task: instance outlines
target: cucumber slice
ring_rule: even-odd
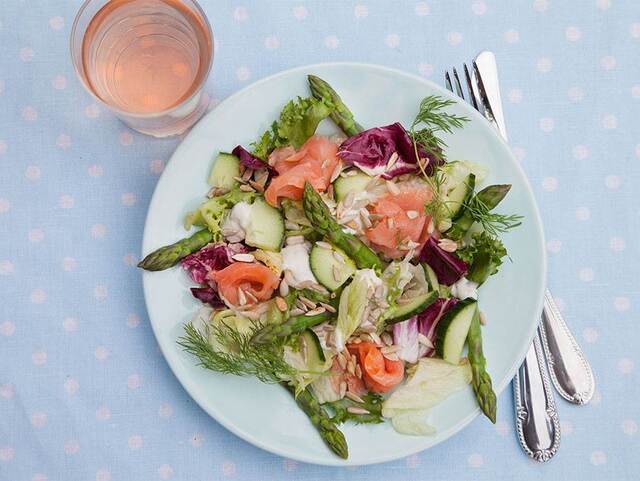
[[[429,291],[419,295],[405,302],[400,302],[387,310],[384,316],[386,320],[386,324],[392,324],[406,320],[422,312],[430,305],[438,299],[438,291]]]
[[[455,305],[452,309],[447,312],[439,322],[436,329],[436,354],[444,360],[453,364],[459,364],[465,341],[469,330],[470,325],[477,309],[477,301],[470,298],[466,298]]]
[[[438,292],[440,287],[435,271],[426,263],[422,263],[423,268],[424,268],[427,280],[428,285],[430,290]]]
[[[473,193],[475,186],[475,174],[470,173],[458,184],[453,188],[447,192],[445,201],[446,201],[447,218],[448,216],[453,222],[462,215],[462,208],[470,199]]]
[[[302,354],[308,370],[314,372],[324,371],[326,359],[320,342],[316,334],[310,328],[300,334],[299,339]]]
[[[314,244],[310,253],[310,268],[317,280],[325,287],[331,291],[334,291],[344,284],[356,271],[356,265],[344,252],[336,248],[331,248]],[[343,261],[339,261],[338,257],[342,257]]]
[[[342,200],[351,192],[358,193],[364,191],[369,182],[372,180],[372,177],[360,172],[355,175],[344,177],[338,177],[334,183],[334,193],[336,201],[340,202]]]
[[[240,173],[240,162],[238,158],[232,154],[220,152],[213,164],[208,180],[210,186],[220,188],[230,189],[238,183],[233,177],[239,177]]]
[[[262,249],[279,252],[284,238],[285,229],[284,222],[281,212],[268,204],[261,198],[255,200],[251,207],[250,218],[249,224],[245,230],[245,243],[251,246]]]

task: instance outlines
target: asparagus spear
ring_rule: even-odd
[[[291,386],[286,384],[287,389],[293,394],[298,405],[307,415],[312,423],[316,428],[322,438],[331,450],[343,459],[348,459],[348,448],[345,437],[322,407],[308,388],[295,396],[295,389]]]
[[[511,188],[511,184],[502,184],[498,185],[492,185],[480,190],[470,202],[479,201],[486,206],[489,211],[496,207],[505,197]],[[467,207],[463,207],[462,215],[454,222],[452,226],[447,232],[447,237],[454,239],[462,238],[472,225],[474,221],[470,211]]]
[[[479,311],[476,310],[467,335],[468,353],[468,357],[472,371],[472,383],[476,398],[484,414],[495,424],[496,420],[496,412],[497,404],[495,392],[493,391],[491,378],[486,369],[486,360],[483,354],[481,331],[479,316]]]
[[[329,105],[331,109],[330,117],[343,131],[347,135],[351,137],[364,130],[355,120],[352,113],[332,87],[325,81],[314,75],[308,75],[308,80],[311,92],[318,99],[323,100],[325,104]]]
[[[257,331],[252,338],[252,342],[256,344],[265,344],[273,342],[277,338],[286,337],[290,335],[300,333],[309,328],[317,325],[327,320],[331,319],[334,315],[327,312],[309,316],[305,315],[295,316],[291,317],[281,324],[269,324]]]
[[[143,260],[138,263],[138,267],[150,271],[157,271],[164,270],[173,266],[186,256],[197,251],[212,241],[212,235],[209,230],[203,229],[190,236],[170,245],[162,247],[147,255]]]
[[[310,183],[306,182],[304,187],[303,204],[305,214],[316,230],[323,235],[333,244],[344,251],[347,255],[353,259],[359,269],[366,268],[371,268],[382,269],[382,262],[376,254],[369,247],[356,237],[351,234],[343,232],[342,228],[331,214],[321,197],[314,189]]]

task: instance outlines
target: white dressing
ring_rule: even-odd
[[[318,283],[310,268],[309,255],[310,247],[309,243],[299,243],[301,244],[288,245],[281,250],[281,254],[283,259],[283,270],[288,270],[292,273],[295,283],[298,284],[307,281]]]
[[[469,280],[465,277],[463,277],[451,286],[451,294],[455,297],[459,299],[471,298],[477,300],[478,296],[477,289],[479,285],[475,282]]]
[[[251,220],[251,213],[252,205],[243,201],[234,205],[222,226],[223,233],[229,242],[241,242],[246,236],[246,231],[250,228]]]

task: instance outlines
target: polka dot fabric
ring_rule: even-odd
[[[216,43],[214,67],[206,89],[214,105],[243,86],[284,69],[308,63],[349,60],[385,64],[442,83],[443,70],[471,59],[481,47],[495,51],[499,63],[505,111],[513,151],[530,178],[544,220],[549,256],[549,284],[594,368],[598,389],[589,407],[572,408],[558,398],[563,434],[559,455],[543,468],[522,455],[514,434],[511,393],[501,395],[496,426],[480,418],[460,434],[434,449],[380,466],[330,470],[280,458],[239,440],[200,410],[175,380],[157,347],[144,308],[140,273],[136,270],[145,216],[152,190],[180,139],[155,140],[130,131],[84,91],[71,68],[67,47],[70,29],[79,1],[50,0],[30,10],[20,0],[0,4],[0,426],[0,477],[1,481],[160,480],[365,480],[504,479],[517,474],[518,479],[636,480],[640,467],[639,355],[640,351],[638,270],[640,255],[637,187],[640,183],[640,62],[640,11],[636,1],[470,0],[387,1],[379,0],[200,0],[213,26]]]

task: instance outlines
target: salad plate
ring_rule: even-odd
[[[480,172],[470,168],[458,185],[470,188],[470,197],[476,177],[481,180],[476,187],[512,185],[498,209],[519,215],[515,217],[490,217],[488,224],[498,218],[512,228],[500,230],[500,238],[509,254],[493,277],[481,286],[478,302],[456,293],[461,300],[450,312],[469,311],[468,321],[458,321],[445,314],[437,329],[440,337],[444,324],[458,327],[467,322],[463,335],[444,337],[438,356],[458,362],[469,325],[482,315],[483,352],[495,392],[499,394],[511,379],[525,355],[534,334],[541,311],[546,271],[546,261],[541,221],[528,181],[516,159],[489,124],[472,108],[442,88],[422,78],[385,67],[351,63],[309,65],[285,71],[252,84],[222,102],[193,128],[171,157],[155,189],[146,220],[142,249],[144,255],[185,237],[184,220],[189,212],[198,212],[199,218],[190,217],[191,223],[207,225],[206,212],[200,207],[204,194],[211,193],[212,162],[218,158],[218,182],[225,162],[234,162],[234,156],[219,157],[239,145],[260,149],[259,140],[292,98],[309,96],[308,74],[319,77],[334,87],[357,120],[357,131],[385,126],[381,135],[400,135],[393,126],[397,121],[409,130],[425,98],[439,99],[450,116],[466,119],[457,128],[440,131],[443,151],[448,161],[466,161],[482,167]],[[203,305],[188,290],[195,284],[180,268],[143,273],[144,296],[151,324],[165,359],[185,389],[204,410],[233,433],[262,449],[299,461],[329,465],[362,465],[394,460],[434,446],[461,430],[481,412],[472,388],[465,385],[428,410],[429,434],[407,435],[394,423],[366,424],[344,423],[340,428],[348,442],[348,459],[332,453],[290,393],[277,384],[262,383],[254,377],[233,376],[202,368],[185,338],[185,327]],[[255,212],[259,202],[262,234],[247,231],[245,236],[235,240],[267,250],[275,242],[279,251],[282,239],[273,233],[278,220],[271,220],[268,203],[277,206],[283,189],[275,194],[267,189],[265,197],[252,203]],[[333,247],[322,240],[313,247],[320,254],[315,269],[313,249],[310,264],[318,281],[335,293],[344,292],[358,280],[361,270],[321,272],[331,256],[323,257],[322,249]],[[343,162],[351,152],[351,164],[374,176],[380,172],[366,169],[358,163],[358,138],[352,137],[340,146]],[[400,300],[393,314],[384,313],[389,322],[403,322],[418,311],[406,309]],[[224,291],[222,277],[216,279],[226,304],[247,304],[243,293]],[[328,117],[319,123],[316,134],[329,138],[342,132]],[[337,258],[354,245],[338,237],[325,236],[337,251]],[[358,268],[375,267],[380,274],[385,267],[370,264],[361,252],[352,256]],[[304,193],[305,212],[318,194],[307,183]],[[462,193],[459,202],[447,201],[457,209],[471,209],[474,204]],[[457,282],[458,290],[446,286],[439,290],[440,297],[449,297],[466,287]],[[415,304],[423,309],[439,295],[426,295]],[[442,250],[451,251],[449,244],[434,241],[434,250]],[[346,337],[353,336],[352,328],[345,333],[339,318],[337,330]],[[425,266],[427,290],[434,290],[429,271]],[[409,219],[424,220],[424,214],[411,212]],[[400,353],[388,348],[388,359],[397,358]],[[241,263],[249,260],[243,250],[237,260]],[[425,247],[417,240],[406,249]],[[495,399],[487,417],[495,417]],[[389,161],[402,169],[403,159]],[[388,337],[402,335],[389,328]],[[343,347],[347,339],[332,339]],[[401,261],[394,251],[383,252]],[[351,285],[345,280],[356,272]],[[239,157],[249,152],[233,151]],[[328,314],[323,306],[318,315]],[[248,237],[260,237],[255,244]],[[426,347],[432,341],[420,339]],[[227,226],[227,242],[232,237]]]

